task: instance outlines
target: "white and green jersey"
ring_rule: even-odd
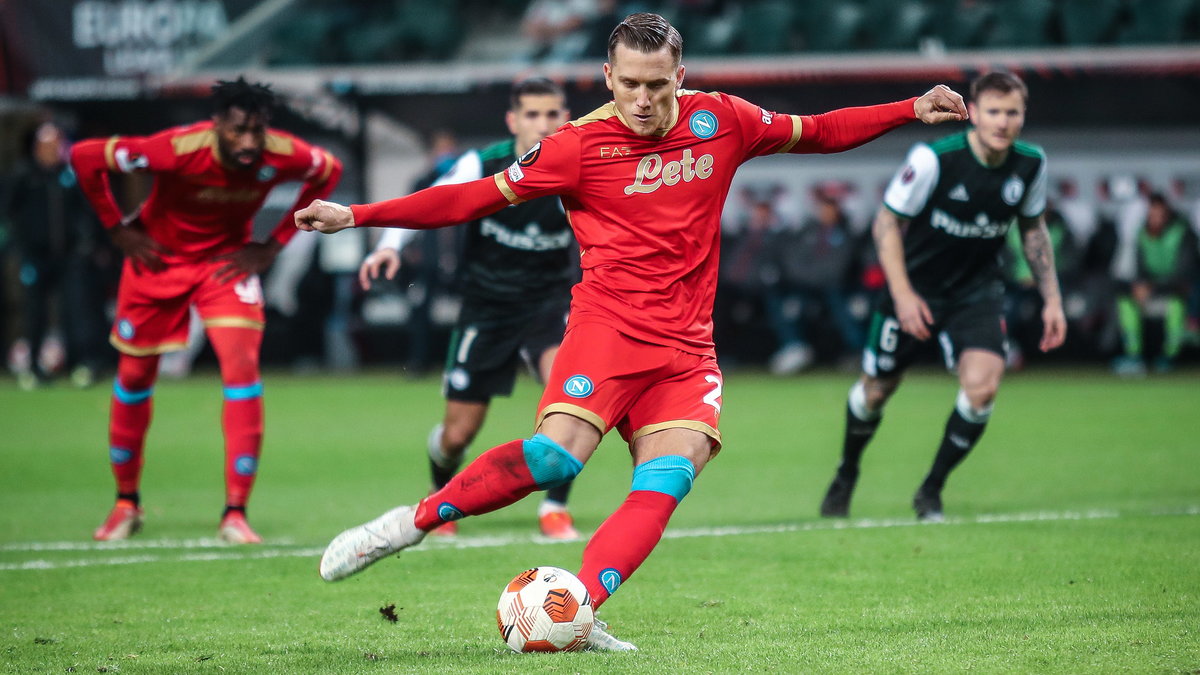
[[[551,195],[513,205],[468,224],[462,249],[460,289],[466,304],[507,315],[513,304],[535,308],[538,302],[560,300],[568,297],[578,269],[571,255],[575,242],[559,197]],[[513,139],[509,139],[476,151],[467,151],[434,185],[460,184],[500,172],[517,161]],[[402,249],[417,231],[389,227],[376,247]]]
[[[927,300],[958,300],[982,291],[999,293],[1002,276],[999,255],[1004,247],[1008,230],[1016,225],[1017,216],[1033,218],[1042,214],[1046,205],[1046,157],[1040,147],[1017,140],[1003,163],[992,168],[983,164],[972,151],[964,131],[928,144],[919,143],[910,150],[904,165],[893,178],[884,194],[884,206],[910,222],[903,235],[906,268],[914,289]]]

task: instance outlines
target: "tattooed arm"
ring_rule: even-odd
[[[1065,339],[1066,323],[1062,305],[1062,299],[1055,268],[1053,247],[1043,216],[1035,218],[1019,217],[1018,222],[1021,233],[1023,252],[1044,302],[1042,317],[1044,330],[1039,348],[1044,352],[1059,347]]]

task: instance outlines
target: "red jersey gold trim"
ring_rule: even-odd
[[[294,144],[291,138],[279,134],[268,132],[265,141],[265,151],[288,156],[294,154]]]
[[[119,169],[115,161],[115,147],[120,137],[115,135],[108,139],[104,148],[104,158],[108,168],[111,171],[118,171]]]
[[[205,148],[210,148],[216,155],[217,139],[215,132],[209,129],[199,131],[174,137],[171,140],[172,147],[176,156],[190,154]]]
[[[802,120],[798,115],[785,115],[792,120],[793,130],[790,138],[776,153],[788,153],[796,144],[800,140],[802,132]],[[786,116],[784,115],[776,115],[776,118]]]
[[[322,149],[321,152],[324,164],[324,168],[320,176],[317,181],[318,184],[322,184],[326,182],[333,170],[336,161],[330,153]]]
[[[495,182],[498,188],[508,201],[512,204],[518,204],[525,201],[516,194],[508,184],[504,172],[494,174]]]
[[[578,127],[589,123],[607,120],[617,115],[615,102],[609,102],[584,116],[575,120],[568,122],[571,126]]]

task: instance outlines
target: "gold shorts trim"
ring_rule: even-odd
[[[127,355],[140,357],[144,356],[157,355],[169,352],[178,351],[186,348],[187,342],[168,342],[146,347],[141,347],[133,345],[123,340],[115,335],[110,335],[109,340],[111,345],[120,352]]]
[[[598,415],[588,410],[576,405],[560,402],[549,404],[539,412],[535,425],[535,429],[539,428],[544,420],[549,414],[558,413],[568,414],[584,421],[595,427],[603,437],[607,430],[605,421]]]
[[[239,327],[248,328],[256,330],[263,330],[265,326],[265,322],[237,317],[215,317],[202,320],[205,327]]]
[[[659,431],[676,428],[688,429],[700,432],[712,439],[714,444],[712,451],[714,456],[720,451],[722,443],[720,431],[702,422],[683,419],[685,420],[674,420],[648,425],[638,429],[632,433],[629,443],[631,445],[638,439],[649,434]]]

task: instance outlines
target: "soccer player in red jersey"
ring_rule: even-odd
[[[185,347],[191,304],[197,307],[219,361],[224,390],[223,428],[225,440],[226,505],[217,534],[231,543],[260,543],[261,539],[245,520],[246,503],[257,471],[263,428],[262,385],[258,363],[265,314],[259,277],[295,233],[290,209],[266,242],[251,242],[252,219],[274,186],[284,181],[303,181],[297,205],[328,196],[341,176],[341,163],[328,152],[268,126],[276,99],[269,87],[240,79],[213,86],[215,112],[211,120],[166,130],[150,136],[82,140],[72,148],[71,159],[81,187],[113,239],[126,256],[119,287],[116,320],[109,340],[120,352],[110,411],[110,458],[117,485],[117,503],[94,535],[95,540],[125,539],[140,530],[142,518],[139,495],[144,439],[151,419],[152,395],[160,354]],[[155,178],[152,193],[133,215],[124,217],[109,188],[109,172],[151,172]]]
[[[731,95],[683,90],[682,37],[662,16],[634,13],[612,31],[604,75],[615,101],[563,126],[503,172],[478,181],[427,189],[399,199],[350,207],[318,201],[295,214],[300,229],[333,232],[352,226],[438,227],[468,220],[547,193],[560,195],[581,249],[582,281],[574,287],[568,328],[541,400],[533,438],[505,443],[481,455],[441,490],[411,506],[402,506],[338,536],[326,548],[319,571],[329,582],[351,575],[386,555],[415,544],[441,523],[494,510],[578,475],[605,433],[615,427],[629,444],[635,465],[628,499],[596,530],[585,548],[580,576],[597,608],[638,568],[657,544],[674,509],[691,488],[695,477],[719,450],[722,379],[713,348],[711,316],[717,277],[720,212],[737,167],[752,157],[781,152],[824,153],[851,149],[916,118],[928,123],[966,119],[962,97],[942,86],[903,102],[805,116],[775,114]],[[591,649],[635,649],[598,626],[589,639]]]

